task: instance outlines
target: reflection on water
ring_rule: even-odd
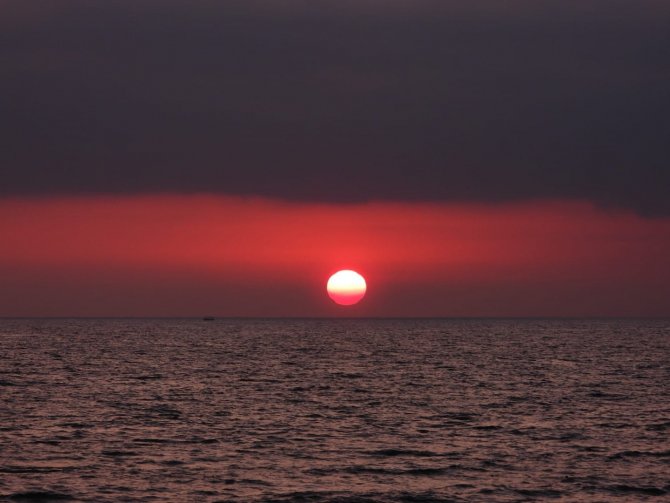
[[[453,501],[522,501],[548,497],[572,501],[636,501],[670,494],[670,321],[449,320],[147,320],[0,320],[0,496],[18,501],[284,501],[288,502]]]

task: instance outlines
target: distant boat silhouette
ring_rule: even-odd
[[[203,321],[213,321],[216,319],[213,317],[203,317]]]

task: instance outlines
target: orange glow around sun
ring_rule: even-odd
[[[327,290],[330,297],[336,304],[348,306],[358,303],[365,295],[367,287],[365,279],[357,272],[350,270],[341,270],[330,277],[327,284]]]
[[[405,316],[667,316],[670,311],[670,218],[646,218],[614,208],[603,209],[584,202],[542,201],[498,205],[376,202],[359,204],[290,203],[263,199],[197,195],[0,198],[0,316],[199,316],[211,313],[218,316]],[[362,272],[375,291],[353,309],[343,309],[323,295],[327,274],[337,272],[333,265]]]

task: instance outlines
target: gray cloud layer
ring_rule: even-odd
[[[326,201],[403,200],[500,201],[544,197],[578,198],[632,209],[648,215],[670,215],[670,5],[666,0],[386,1],[310,1],[72,0],[48,1],[0,0],[0,195],[201,191]]]

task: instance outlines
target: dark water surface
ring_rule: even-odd
[[[43,320],[0,320],[0,497],[10,501],[229,501],[332,502],[527,501],[547,499],[562,501],[656,501],[670,499],[670,321],[442,320]]]

